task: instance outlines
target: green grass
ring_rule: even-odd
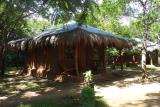
[[[147,65],[146,68],[147,71],[150,72],[160,72],[160,66],[151,65]],[[139,66],[131,66],[129,67],[124,67],[124,70],[129,71],[141,71],[141,67]]]
[[[95,107],[109,107],[105,100],[102,98],[97,98],[96,100]]]
[[[27,84],[27,88],[28,87],[31,89],[36,89],[41,87],[40,84],[32,82],[28,82]]]
[[[81,107],[78,101],[74,101],[69,99],[68,100],[56,101],[38,101],[24,104],[20,104],[19,106],[16,107]],[[101,98],[99,99],[100,98],[96,99],[95,107],[108,107],[108,106],[105,101]]]
[[[5,72],[16,71],[17,70],[16,67],[6,67]]]
[[[0,93],[8,93],[8,92],[20,90],[20,91],[24,90],[23,91],[27,90],[38,89],[44,86],[40,86],[42,85],[37,83],[31,82],[25,82],[27,83],[22,83],[10,85],[11,84],[0,83]]]
[[[159,72],[160,71],[160,67],[153,65],[147,65],[147,70],[153,72]]]
[[[62,101],[39,101],[25,104],[21,104],[18,106],[16,107],[77,107],[80,105],[76,102],[74,102],[70,100],[64,100]]]

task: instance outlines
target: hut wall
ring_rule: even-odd
[[[104,70],[105,66],[105,49],[104,51],[105,47],[102,45],[103,46],[99,46],[95,44],[94,45],[94,46],[89,45],[85,45],[81,43],[82,44],[77,46],[79,46],[78,49],[78,55],[79,53],[78,60],[78,65],[81,73],[86,71],[87,70],[93,70],[91,71],[96,72],[98,70]]]
[[[153,53],[153,57],[152,55],[153,59],[152,57],[153,61],[153,64],[157,65],[158,63],[158,50],[155,50]]]
[[[53,47],[55,46],[47,45],[42,47],[42,46],[31,48],[26,51],[26,63],[27,69],[25,70],[28,75],[32,75],[38,77],[44,77],[52,79],[55,78],[56,75],[63,73],[72,74],[76,75],[75,54],[75,46],[68,46],[63,44]],[[105,63],[104,56],[104,46],[96,47],[96,48],[90,45],[85,45],[82,43],[80,44],[78,44],[78,65],[79,73],[82,73],[89,69],[93,71],[95,71],[94,67],[95,63],[94,59],[93,58],[95,48],[97,50],[98,62],[101,66],[102,67],[104,68],[105,65],[103,64]],[[69,59],[66,59],[65,56],[65,51],[69,49],[71,49],[72,52],[73,50],[73,58]]]
[[[87,54],[87,48],[83,45],[85,44],[80,45],[79,43],[78,47],[79,45],[78,50],[79,54],[78,52],[79,56],[78,57],[78,62],[81,73],[82,72],[87,68],[87,60],[86,62],[87,56],[86,58]]]
[[[150,64],[153,65],[151,64],[156,65],[158,64],[158,50],[154,50],[153,52],[148,52],[147,55],[147,64]]]
[[[58,48],[56,47],[51,46],[48,46],[44,47],[38,47],[31,49],[27,51],[26,61],[27,69],[25,70],[28,75],[32,75],[34,76],[41,77],[54,78],[58,73],[62,72],[62,71],[58,62],[59,61],[58,57],[59,59],[58,52],[57,54]]]
[[[100,46],[98,50],[99,58],[100,65],[100,69],[102,72],[105,68],[105,48],[102,44],[101,48]]]

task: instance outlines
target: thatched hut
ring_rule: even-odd
[[[155,65],[159,64],[158,61],[159,52],[160,48],[160,45],[151,41],[147,40],[146,42],[147,46],[147,53],[146,60],[146,64],[151,65]],[[133,61],[131,62],[137,62],[135,63],[140,64],[141,62],[141,51],[143,47],[143,39],[139,38],[133,38],[132,40],[135,44],[133,47],[133,53],[129,55],[131,56],[127,56],[128,58],[129,59]],[[137,52],[138,51],[140,52]]]
[[[19,51],[23,51],[25,55],[25,59],[26,65],[25,70],[27,74],[31,75],[35,75],[41,77],[49,77],[53,78],[58,74],[64,73],[67,74],[76,74],[79,78],[82,72],[89,69],[93,70],[94,68],[95,61],[98,61],[99,64],[102,69],[106,68],[105,67],[105,48],[108,47],[115,47],[119,49],[132,47],[131,46],[131,44],[125,39],[107,32],[98,29],[90,26],[84,25],[78,25],[78,24],[74,22],[69,22],[71,23],[64,24],[63,26],[55,28],[56,29],[47,30],[36,36],[32,38],[27,39],[23,39],[11,41],[10,40],[9,44],[13,49]]]

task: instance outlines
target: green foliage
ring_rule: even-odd
[[[7,71],[5,72],[16,71],[16,67],[7,67],[5,70]]]
[[[16,107],[78,107],[74,105],[77,105],[77,103],[69,100],[58,101],[52,100],[46,101],[42,100],[44,101],[40,101],[30,102],[32,103],[21,104],[18,106]]]
[[[33,19],[29,19],[31,20],[27,20],[28,27],[30,31],[26,34],[29,36],[33,36],[37,34],[42,32],[42,31],[52,27],[51,23],[47,21],[44,20],[44,21]],[[54,26],[53,25],[53,27],[54,27]]]
[[[158,41],[159,43],[160,37],[160,24],[159,23],[156,23],[152,24],[150,31],[150,39],[156,42]]]
[[[106,56],[109,56],[107,55],[112,56],[119,56],[119,51],[118,50],[114,48],[109,48],[111,49],[107,49],[106,52]]]
[[[93,75],[90,69],[88,72],[87,70],[84,74],[84,78],[85,82],[89,82],[93,81]]]
[[[27,84],[27,88],[28,87],[31,89],[36,89],[40,88],[40,85],[36,83],[32,82],[28,82]]]
[[[94,88],[88,87],[84,87],[81,92],[81,95],[80,102],[82,106],[83,107],[95,107],[95,95]]]
[[[8,50],[6,55],[6,59],[5,64],[7,67],[12,67],[16,66],[17,56],[17,54],[15,52]]]
[[[136,49],[136,50],[127,49],[125,50],[124,51],[125,55],[134,55],[132,54],[136,55],[140,55],[141,54],[141,50]]]
[[[136,20],[132,22],[130,26],[131,34],[131,35],[135,36],[134,35],[138,37],[144,37],[142,36],[147,35],[147,38],[145,39],[154,40],[152,41],[157,41],[158,33],[160,29],[156,26],[159,24],[160,16],[159,12],[160,2],[159,0],[139,0],[135,1],[131,0],[129,3],[130,4],[132,4],[136,3],[141,9],[142,7],[142,11],[141,12],[137,12],[137,10],[139,9],[138,7],[135,11],[135,7],[130,7],[129,16],[136,17],[135,19]],[[157,27],[156,28],[156,29],[153,28]]]
[[[129,37],[128,38],[132,36],[129,31],[130,30],[128,26],[121,25],[121,23],[119,21],[120,17],[124,12],[126,3],[128,3],[128,1],[126,0],[103,0],[103,3],[99,5],[99,8],[97,9],[95,8],[92,14],[95,16],[93,17],[92,15],[88,15],[86,19],[85,23],[93,26],[104,30],[112,33],[115,34],[125,37]]]
[[[95,107],[109,107],[105,100],[101,98],[96,98],[95,105]]]

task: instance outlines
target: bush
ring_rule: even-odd
[[[90,69],[88,72],[87,70],[84,74],[83,72],[84,78],[84,85],[88,87],[94,88],[93,77],[93,75]]]
[[[95,95],[94,88],[88,87],[84,87],[81,92],[81,96],[80,100],[82,107],[95,107]]]

